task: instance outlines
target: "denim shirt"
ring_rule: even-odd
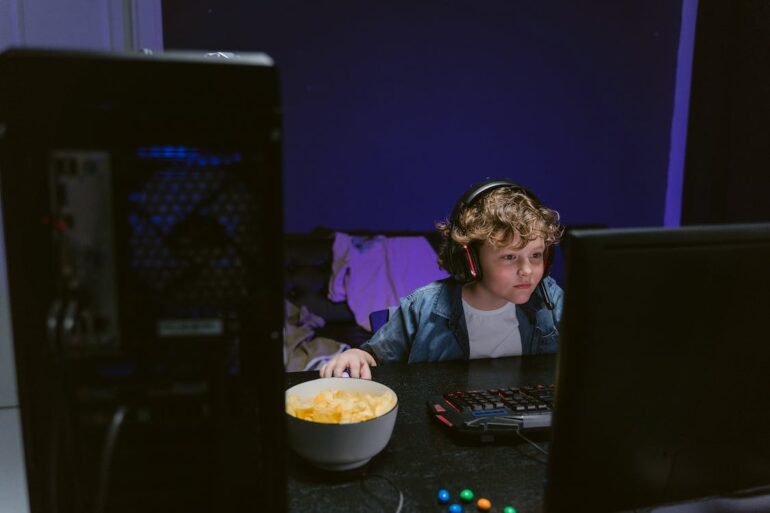
[[[375,333],[373,337],[359,347],[372,354],[379,363],[398,361],[406,361],[410,363],[468,359],[470,354],[469,339],[462,302],[462,285],[451,277],[422,287],[400,300],[400,306],[392,312],[387,323]],[[558,347],[559,327],[563,304],[563,291],[551,277],[545,277],[544,284],[555,307],[552,311],[545,306],[540,289],[536,289],[526,304],[516,305],[516,312],[522,344],[522,354],[556,353]]]

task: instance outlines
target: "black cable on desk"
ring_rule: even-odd
[[[404,499],[403,494],[399,487],[389,478],[387,476],[376,474],[369,474],[365,471],[361,477],[361,486],[365,489],[365,483],[368,478],[377,478],[385,480],[389,484],[398,492],[399,498],[398,504],[396,508],[395,513],[401,513],[403,506]]]
[[[514,431],[518,436],[541,452],[547,456],[548,456],[548,452],[542,448],[534,442],[525,436],[518,430]]]
[[[127,409],[127,406],[119,406],[114,413],[108,430],[103,449],[94,508],[94,513],[103,513],[109,485],[109,477],[112,464],[112,458],[118,434],[123,423]]]

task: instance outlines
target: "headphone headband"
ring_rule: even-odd
[[[460,212],[465,208],[469,206],[486,193],[498,188],[505,187],[510,187],[516,189],[537,200],[536,196],[520,185],[510,180],[504,179],[488,179],[475,184],[468,189],[458,201],[453,208],[450,218],[450,223],[452,227],[458,224]]]

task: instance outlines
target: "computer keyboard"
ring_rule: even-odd
[[[476,438],[482,441],[493,441],[498,438],[506,438],[520,434],[544,431],[550,428],[555,386],[539,384],[530,386],[494,388],[483,390],[457,390],[444,393],[443,396],[430,399],[427,403],[430,414],[453,433],[464,438]]]

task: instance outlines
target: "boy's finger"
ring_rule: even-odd
[[[341,377],[343,373],[347,369],[348,365],[348,363],[346,359],[340,359],[336,364],[334,368],[333,376],[336,377]]]
[[[372,378],[370,367],[364,362],[362,362],[360,375],[362,379],[366,379],[371,380]]]

